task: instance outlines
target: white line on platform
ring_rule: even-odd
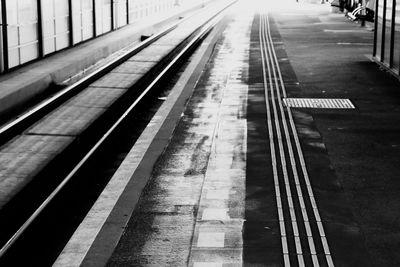
[[[337,30],[327,29],[322,30],[325,32],[338,33],[364,33],[368,31],[360,29],[354,30]]]
[[[271,108],[269,103],[268,94],[268,90],[265,90],[266,105],[267,117],[267,122],[270,144],[271,156],[273,171],[274,180],[275,186],[275,190],[278,212],[278,218],[280,222],[281,243],[284,260],[284,266],[289,267],[290,265],[288,245],[288,242],[286,234],[285,221],[283,213],[282,205],[281,192],[280,184],[278,174],[276,152],[274,141],[274,136],[272,123],[272,119]],[[259,28],[260,34],[259,39],[261,47],[261,53],[263,70],[264,86],[267,82],[265,70],[266,68],[266,57],[265,52],[266,52],[263,48],[264,45],[262,33],[266,32],[265,31],[264,15],[261,17],[261,21]]]
[[[278,102],[276,106],[276,101],[271,101],[274,109],[275,121],[278,136],[278,143],[281,148],[281,159],[282,165],[286,166],[286,158],[283,147],[283,138],[285,138],[288,152],[289,152],[289,160],[295,184],[300,185],[299,176],[298,176],[295,158],[288,129],[288,123],[287,123],[281,99],[282,97],[279,88],[279,80],[282,78],[276,74],[279,66],[278,62],[272,42],[272,39],[270,35],[269,19],[267,15],[266,21],[267,31],[268,34],[265,37],[265,41],[268,47],[267,48],[269,59],[268,69],[269,77],[273,78],[275,82],[271,86],[271,98],[274,99],[274,91],[276,91]],[[292,222],[292,227],[294,234],[295,243],[298,260],[300,266],[304,266],[304,259],[302,252],[301,243],[299,237],[298,226],[294,209],[292,197],[288,197],[289,205]],[[304,202],[301,186],[296,186],[297,199],[300,203]],[[290,192],[290,186],[288,180],[287,166],[283,169],[284,179],[287,187],[289,186],[289,192],[286,188],[287,193]],[[312,238],[307,240],[310,249],[315,246]],[[280,113],[283,129],[283,134],[281,131],[278,115]],[[308,222],[308,216],[303,216],[303,221],[306,225]],[[303,214],[307,213],[305,209]],[[319,266],[319,264],[313,266]]]
[[[289,123],[294,139],[298,157],[306,186],[310,202],[312,203],[314,215],[317,222],[321,222],[318,209],[316,203],[311,185],[305,163],[304,157],[300,143],[297,131],[294,122],[291,109],[290,107],[286,107],[289,120]],[[269,20],[267,17],[268,35],[269,41],[271,48],[273,59],[276,63],[277,73],[278,74],[283,96],[285,98],[287,97],[286,90],[283,80],[282,75],[277,58],[275,50],[272,44],[272,38],[270,30]],[[319,235],[322,242],[325,255],[327,262],[329,267],[334,267],[328,244],[322,224],[323,223],[318,224],[319,230]],[[283,105],[281,97],[278,97],[278,99],[281,110],[283,110]],[[315,246],[313,242],[309,237],[309,244],[311,248]],[[313,258],[314,266],[319,266],[319,263]],[[290,138],[287,133],[287,138],[288,142],[292,142]],[[290,153],[293,154],[293,149],[290,144]],[[285,121],[285,128],[287,124]],[[282,117],[286,120],[285,116]],[[308,222],[308,218],[307,221],[304,222]],[[280,112],[284,113],[283,111]]]
[[[337,45],[350,45],[365,46],[372,46],[372,44],[370,43],[360,43],[344,42],[338,42]]]
[[[215,262],[216,263],[212,262],[194,262],[193,267],[223,267],[223,263]]]

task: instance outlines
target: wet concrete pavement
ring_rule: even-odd
[[[191,98],[171,141],[167,149],[159,161],[153,174],[152,180],[141,200],[139,206],[109,263],[110,266],[130,265],[135,266],[153,265],[162,266],[184,266],[188,263],[194,266],[200,266],[212,262],[216,264],[228,263],[239,266],[242,261],[242,231],[244,219],[245,180],[247,127],[246,120],[247,79],[249,48],[249,39],[251,16],[231,20],[218,43],[213,58],[209,63]]]
[[[332,13],[327,5],[281,1],[277,7],[272,1],[255,3],[256,9],[247,9],[243,0],[230,15],[225,29],[218,38],[211,56],[176,127],[167,147],[152,171],[151,179],[141,196],[139,203],[125,228],[123,235],[108,262],[108,266],[386,266],[398,266],[400,262],[398,254],[400,230],[398,224],[400,201],[398,191],[400,142],[399,129],[400,95],[398,80],[383,71],[367,57],[372,54],[373,31],[347,20],[343,14]],[[278,78],[265,78],[265,64],[260,39],[260,29],[265,11],[269,12],[270,33],[285,88],[272,88]],[[291,108],[280,106],[282,96],[276,95],[280,90],[290,98],[350,98],[356,109]],[[282,113],[267,117],[275,100]],[[294,119],[295,130],[287,131],[285,117]],[[286,144],[296,141],[297,135],[302,149]],[[288,132],[286,140],[279,136],[281,128]]]

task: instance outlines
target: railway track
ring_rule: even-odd
[[[171,77],[184,63],[197,46],[219,21],[227,8],[236,1],[220,1],[213,11],[205,10],[200,14],[196,14],[147,39],[141,44],[82,80],[68,87],[14,121],[0,128],[0,139],[3,145],[1,152],[5,156],[14,156],[26,148],[30,154],[36,154],[40,160],[49,155],[50,159],[43,159],[44,167],[25,181],[0,202],[0,226],[3,230],[0,236],[0,264],[3,266],[24,264],[45,266],[52,264],[56,257],[107,183],[112,174],[140,133],[145,128],[161,101],[156,101],[160,95],[166,96]],[[59,121],[67,111],[78,106],[85,113],[75,112],[71,119],[77,120],[91,112],[79,98],[80,94],[92,104],[98,101],[102,102],[100,115],[93,115],[90,119],[93,124],[78,130],[74,127],[68,128],[72,121],[64,121],[69,132],[60,134],[56,125],[42,123],[55,117]],[[96,98],[86,90],[108,89],[112,96],[102,94]],[[160,57],[149,49],[155,45],[158,50],[167,48],[171,50]],[[27,146],[32,138],[42,150],[38,151]],[[131,70],[137,61],[148,67],[140,70]],[[176,49],[171,48],[170,39],[181,39]],[[122,82],[124,87],[113,86]],[[56,137],[56,141],[46,142]],[[24,155],[20,162],[27,159]],[[104,80],[111,72],[111,77]],[[149,61],[149,55],[154,57]],[[18,174],[24,174],[25,169]],[[59,214],[57,219],[53,214]],[[56,149],[49,146],[56,145]],[[20,257],[22,250],[24,257]],[[132,79],[126,80],[129,75]]]
[[[260,14],[259,38],[261,49],[262,62],[267,114],[267,122],[274,180],[282,249],[284,266],[326,266],[333,267],[334,265],[328,242],[308,174],[302,150],[290,107],[284,105],[283,98],[287,98],[285,86],[272,39],[268,14]]]

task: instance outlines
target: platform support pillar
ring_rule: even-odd
[[[366,0],[361,0],[361,8],[362,6],[361,13],[361,27],[365,27],[366,23],[365,22],[365,18],[367,14],[366,5]]]

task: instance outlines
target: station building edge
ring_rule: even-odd
[[[396,0],[376,0],[375,15],[374,47],[373,52],[373,58],[388,69],[399,78],[400,76],[400,0],[398,4]]]
[[[0,9],[0,74],[30,62],[104,34],[145,18],[169,11],[182,5],[189,5],[193,2],[200,3],[206,0],[1,0]],[[375,0],[375,24],[373,58],[400,78],[400,0],[398,5],[397,0]]]
[[[207,1],[203,0],[1,0],[0,9],[0,73],[7,72],[27,63],[36,60],[104,34],[146,18],[163,14],[177,8],[199,4]]]

